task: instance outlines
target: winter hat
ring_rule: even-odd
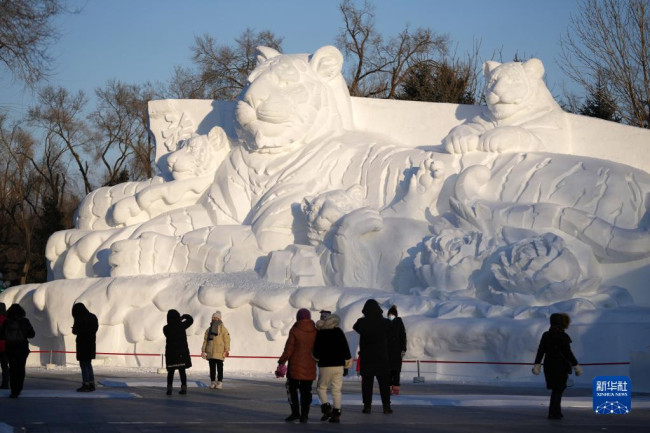
[[[222,318],[222,314],[221,311],[218,310],[213,313],[213,317],[216,316],[220,319]]]
[[[297,320],[311,319],[311,314],[309,310],[304,308],[302,308],[298,310],[296,317]]]
[[[390,315],[394,315],[396,318],[398,315],[397,309],[396,305],[392,305],[388,311],[387,314]]]
[[[332,314],[331,311],[327,310],[321,310],[320,313],[320,320],[322,320],[326,318],[327,317]]]

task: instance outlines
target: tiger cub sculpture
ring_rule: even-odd
[[[544,66],[540,60],[534,58],[522,63],[518,62],[502,63],[488,60],[482,68],[486,83],[485,96],[487,107],[483,113],[452,129],[444,139],[442,144],[449,153],[465,153],[475,151],[495,152],[499,153],[515,151],[550,151],[560,153],[570,153],[569,129],[566,115],[550,93],[543,80]]]

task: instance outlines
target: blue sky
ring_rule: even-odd
[[[56,58],[55,73],[49,83],[74,91],[82,89],[92,98],[94,90],[112,79],[135,84],[151,81],[168,81],[175,65],[191,66],[190,48],[196,36],[209,33],[221,44],[230,44],[247,26],[257,31],[267,29],[284,38],[283,52],[312,52],[322,45],[333,44],[342,24],[337,0],[68,0],[70,5],[84,7],[80,14],[63,16],[56,20],[62,35],[51,51]],[[538,57],[544,62],[547,72],[547,82],[556,96],[561,94],[563,84],[573,86],[558,68],[560,35],[567,30],[571,14],[577,14],[577,0],[374,0],[377,29],[386,37],[395,35],[408,24],[411,28],[428,27],[440,34],[448,34],[456,51],[461,54],[471,50],[473,41],[481,40],[481,60],[495,59],[511,60],[516,52],[523,57]],[[23,111],[34,102],[31,94],[4,69],[0,69],[0,108],[8,108],[15,112]]]

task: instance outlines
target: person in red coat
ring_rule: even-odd
[[[286,386],[292,413],[284,420],[294,421],[299,419],[301,423],[307,423],[312,397],[311,393],[313,382],[316,378],[316,361],[311,357],[317,332],[309,310],[302,308],[297,312],[296,321],[290,331],[282,354],[278,361],[278,365],[283,365],[288,361],[287,379]],[[300,392],[300,398],[297,397]]]

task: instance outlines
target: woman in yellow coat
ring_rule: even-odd
[[[207,359],[209,363],[211,384],[209,389],[221,389],[223,378],[223,367],[224,359],[229,355],[230,347],[230,336],[229,332],[221,320],[222,316],[220,311],[216,311],[212,316],[212,320],[204,335],[204,341],[202,347],[202,355],[203,359]]]

